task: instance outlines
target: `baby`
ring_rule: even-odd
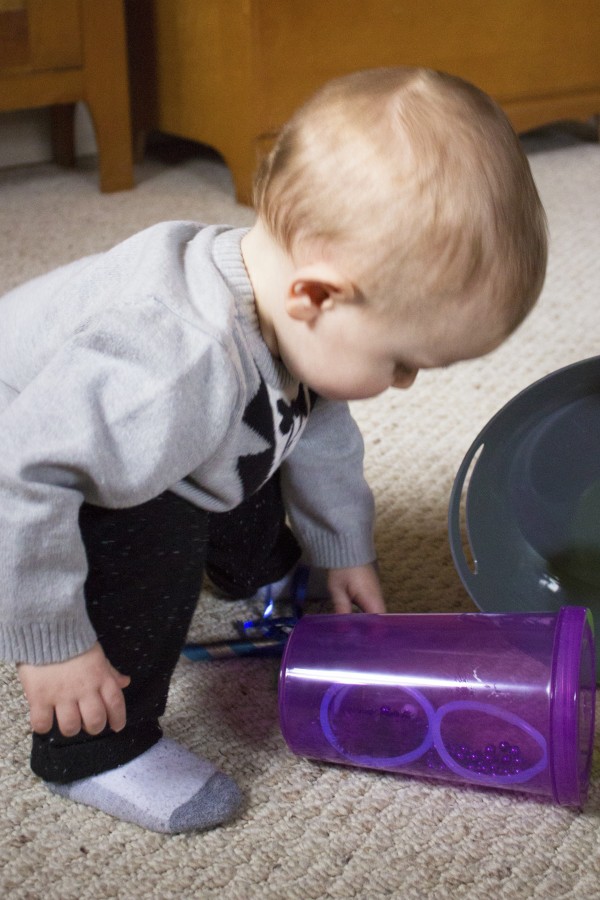
[[[17,664],[33,727],[32,767],[53,792],[156,831],[177,832],[208,828],[228,820],[240,809],[241,793],[231,778],[163,734],[159,722],[205,572],[230,597],[251,597],[267,583],[283,590],[301,555],[324,570],[335,610],[385,612],[373,544],[373,500],[362,471],[363,444],[345,401],[411,386],[419,369],[444,365],[490,352],[521,322],[541,292],[547,253],[545,217],[523,152],[504,114],[484,93],[457,78],[427,70],[394,68],[360,72],[329,83],[290,120],[256,176],[256,224],[250,230],[185,222],[161,223],[96,256],[62,267],[11,292],[0,301],[0,655]]]

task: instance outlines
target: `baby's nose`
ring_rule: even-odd
[[[400,389],[407,389],[411,387],[415,380],[419,371],[419,368],[409,368],[405,366],[398,366],[395,372],[392,387]]]

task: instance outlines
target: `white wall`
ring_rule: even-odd
[[[0,113],[0,168],[46,161],[51,159],[50,125],[48,108]],[[76,114],[75,143],[77,155],[88,155],[96,152],[96,144],[92,122],[86,107],[82,104],[77,104]]]

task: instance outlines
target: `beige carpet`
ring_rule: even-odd
[[[583,813],[535,802],[508,793],[462,790],[364,770],[316,764],[290,755],[278,730],[275,660],[236,660],[209,664],[180,662],[164,723],[169,734],[212,759],[237,778],[247,795],[247,808],[233,825],[202,835],[166,837],[150,833],[50,795],[28,771],[28,732],[25,707],[11,667],[1,667],[0,792],[0,895],[15,900],[86,900],[90,898],[278,898],[433,898],[582,898],[600,898],[600,773],[596,770],[588,805]],[[600,147],[556,131],[528,143],[534,173],[549,215],[552,245],[547,284],[538,307],[515,337],[489,358],[421,375],[413,389],[354,405],[367,442],[367,467],[379,508],[378,545],[386,593],[392,611],[462,611],[474,609],[453,569],[446,538],[446,507],[453,476],[469,444],[491,415],[517,391],[553,369],[600,352]],[[139,166],[136,190],[112,196],[99,195],[93,165],[68,174],[48,165],[0,173],[0,234],[2,242],[0,285],[2,290],[60,263],[105,247],[158,220],[177,217],[250,224],[252,211],[234,204],[228,171],[208,155],[168,166],[156,159]],[[193,629],[196,637],[227,636],[240,609],[204,595]]]

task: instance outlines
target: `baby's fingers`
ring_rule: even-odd
[[[96,735],[103,731],[107,723],[107,712],[104,703],[100,694],[92,694],[79,701],[79,708],[84,731],[91,735]]]
[[[79,733],[82,727],[82,722],[79,707],[76,702],[63,702],[56,705],[55,711],[57,723],[60,731],[65,737],[71,737]]]
[[[382,597],[377,595],[369,595],[368,597],[357,599],[356,602],[362,612],[373,614],[384,614],[386,611],[385,603]]]
[[[54,707],[50,704],[46,705],[40,704],[35,705],[30,704],[30,723],[32,731],[41,734],[47,733],[52,727],[54,720]]]
[[[352,602],[347,592],[342,589],[335,588],[330,591],[332,603],[334,608],[334,611],[339,614],[350,614],[352,611]]]
[[[112,673],[119,687],[119,688],[123,689],[129,685],[131,681],[131,677],[123,674],[111,666]]]
[[[126,721],[126,706],[124,696],[122,691],[114,681],[103,687],[102,692],[102,696],[110,728],[116,732],[120,731],[125,727]],[[127,676],[121,676],[121,678],[127,678],[127,685],[130,680]]]

